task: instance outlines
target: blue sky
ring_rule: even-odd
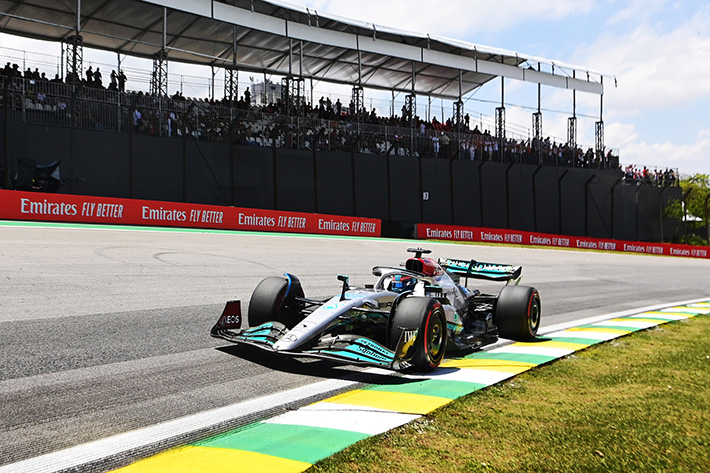
[[[606,146],[619,154],[621,163],[661,168],[674,167],[684,174],[710,173],[710,4],[699,0],[668,1],[664,0],[537,0],[530,2],[515,0],[449,0],[442,2],[415,0],[280,0],[285,3],[390,27],[485,45],[590,68],[606,74],[603,113]],[[507,79],[505,86],[506,118],[508,125],[524,134],[531,126],[531,107],[537,107],[537,85]],[[567,118],[572,114],[572,91],[542,87],[543,133],[560,142],[566,139]],[[51,70],[52,58],[31,54],[38,52],[59,57],[60,47],[56,44],[48,46],[0,34],[0,61],[18,56],[29,61],[44,61]],[[594,122],[599,119],[600,101],[597,95],[577,93],[578,139],[580,146],[591,147],[594,143]],[[209,95],[207,74],[176,65],[170,67],[169,91],[182,89],[185,96]],[[500,80],[495,80],[485,86],[466,101],[466,110],[473,117],[492,117],[500,99]],[[129,72],[129,88],[147,89],[147,75],[152,67],[150,62],[122,58],[122,64]],[[116,62],[115,53],[85,51],[84,64],[102,65],[105,79]],[[366,104],[374,106],[383,114],[389,113],[389,98],[366,92]],[[430,115],[441,117],[441,105],[435,100]],[[452,106],[444,104],[444,113],[449,114]],[[340,91],[326,90],[335,98]],[[217,86],[222,76],[216,75]]]

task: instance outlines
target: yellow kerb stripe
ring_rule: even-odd
[[[312,464],[251,452],[219,448],[197,447],[189,446],[165,452],[114,471],[114,473],[230,473],[237,471],[253,471],[261,473],[299,473],[309,468]]]
[[[394,412],[413,414],[426,414],[452,401],[447,398],[417,394],[379,391],[369,390],[354,390],[325,400],[324,402],[329,402],[350,405],[369,407],[387,410]]]
[[[511,373],[517,374],[528,370],[536,366],[537,364],[518,361],[513,361],[493,359],[457,359],[453,360],[448,360],[439,365],[443,368],[450,368],[473,369]]]

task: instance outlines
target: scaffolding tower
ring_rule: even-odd
[[[453,103],[453,113],[455,128],[458,133],[463,132],[464,122],[464,102],[460,99]]]
[[[66,54],[66,82],[70,84],[80,82],[83,72],[83,39],[81,35],[73,35],[66,38],[65,42],[67,51]]]
[[[414,128],[416,125],[416,112],[417,114],[416,105],[416,94],[409,94],[405,96],[405,107],[406,117],[404,117],[407,125],[411,128]]]
[[[505,107],[497,107],[495,110],[495,136],[500,140],[505,140],[506,135],[505,126]]]
[[[287,76],[282,79],[281,95],[282,94],[281,100],[287,115],[294,117],[302,117],[305,113],[305,79],[298,77]]]
[[[363,88],[359,86],[355,86],[352,90],[351,101],[351,108],[350,113],[356,117],[358,123],[361,123],[363,120],[364,104],[364,92]]]
[[[604,139],[604,121],[600,120],[595,123],[595,150],[600,162],[604,162],[606,167],[610,164],[604,161],[605,157],[604,154],[605,150]]]
[[[534,154],[538,157],[538,164],[542,164],[542,113],[539,111],[532,114],[533,140],[533,146],[532,146]]]
[[[238,101],[238,70],[233,67],[225,67],[225,74],[224,99],[229,101],[232,106]]]
[[[574,116],[568,118],[567,137],[567,144],[570,149],[575,150],[577,147],[577,118]]]
[[[166,97],[168,94],[168,62],[167,53],[165,50],[161,50],[153,56],[153,69],[151,77],[150,90],[152,95],[159,97]]]

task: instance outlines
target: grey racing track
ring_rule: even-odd
[[[407,258],[406,247],[422,245],[433,250],[432,257],[447,257],[523,265],[523,283],[537,287],[543,299],[543,327],[607,313],[710,296],[710,262],[706,260],[592,252],[391,240],[373,240],[268,234],[150,231],[144,229],[0,225],[0,443],[0,466],[162,422],[328,379],[367,381],[371,378],[360,368],[313,360],[287,360],[210,338],[209,332],[227,299],[248,300],[253,289],[263,277],[290,272],[301,278],[307,297],[324,297],[336,293],[340,287],[336,274],[347,274],[354,285],[373,282],[372,265],[397,265]]]

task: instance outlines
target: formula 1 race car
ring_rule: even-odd
[[[431,371],[439,366],[447,350],[470,351],[494,342],[500,337],[523,341],[534,340],[540,324],[541,306],[539,292],[531,287],[519,286],[522,267],[453,259],[435,260],[423,256],[431,250],[409,248],[414,255],[401,267],[375,266],[372,271],[378,281],[363,287],[350,287],[348,276],[340,275],[336,278],[343,283],[341,293],[327,300],[313,300],[305,297],[300,281],[291,274],[263,279],[254,290],[248,308],[248,328],[242,329],[241,301],[228,301],[220,318],[211,331],[211,336],[239,344],[247,344],[284,355],[326,358],[348,363],[371,365],[398,370],[417,371]],[[482,294],[479,290],[469,290],[466,283],[471,278],[507,283],[497,295]]]

